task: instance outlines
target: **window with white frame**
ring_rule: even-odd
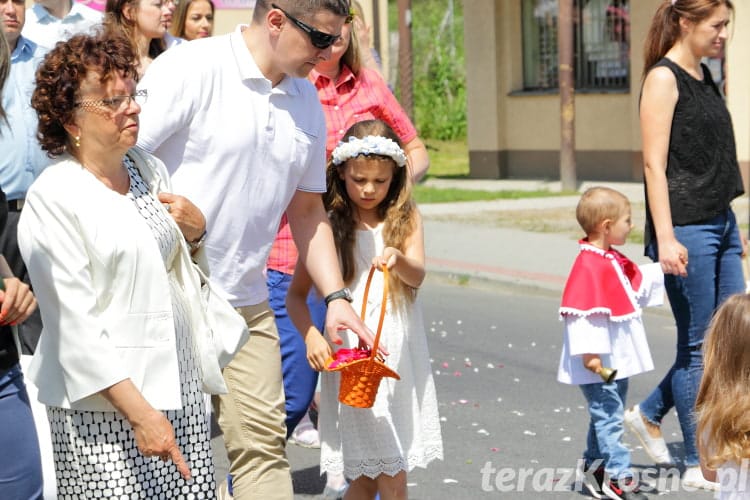
[[[629,0],[574,0],[574,60],[576,88],[582,90],[628,90],[630,83],[629,51],[630,42]],[[558,85],[558,49],[557,44],[558,0],[522,0],[522,19],[524,90],[556,89]]]

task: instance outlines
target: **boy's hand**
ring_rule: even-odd
[[[584,354],[582,358],[583,364],[584,367],[589,370],[596,374],[600,373],[602,369],[602,364],[600,356],[597,354]]]

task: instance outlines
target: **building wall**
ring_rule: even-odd
[[[467,70],[468,108],[468,136],[470,176],[480,178],[559,178],[560,105],[558,92],[524,92],[521,29],[521,0],[465,0],[464,10],[474,15],[465,17],[465,47]],[[590,180],[642,180],[641,140],[638,118],[638,97],[641,81],[643,44],[654,10],[653,2],[631,1],[631,83],[629,91],[617,93],[577,93],[575,97],[576,158],[578,179]],[[744,64],[750,44],[750,30],[736,29],[728,49],[729,87],[728,107],[733,115],[739,155],[743,172],[747,171],[750,146],[750,65]],[[750,26],[750,7],[734,2],[737,10],[734,26]]]

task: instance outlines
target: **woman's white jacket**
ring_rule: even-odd
[[[180,384],[172,306],[167,273],[160,251],[148,225],[128,198],[108,188],[69,155],[43,172],[28,191],[18,228],[19,246],[29,273],[42,316],[43,331],[28,374],[39,390],[39,400],[46,405],[83,410],[111,411],[115,408],[98,392],[128,377],[152,406],[161,410],[181,408]],[[210,334],[200,300],[200,281],[192,266],[190,252],[181,237],[181,248],[174,265],[178,281],[183,288],[190,307],[190,322],[205,389],[209,392],[226,392],[218,361],[210,342]],[[154,197],[159,191],[171,191],[168,173],[160,160],[135,147],[129,153]],[[172,217],[168,218],[180,235]]]

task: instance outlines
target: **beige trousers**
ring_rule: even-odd
[[[283,387],[279,338],[273,313],[267,302],[256,305],[239,308],[250,330],[250,338],[223,371],[224,377],[229,393],[213,397],[213,404],[218,422],[222,430],[230,465],[234,500],[293,500],[293,491],[290,467],[286,455],[285,397]]]

